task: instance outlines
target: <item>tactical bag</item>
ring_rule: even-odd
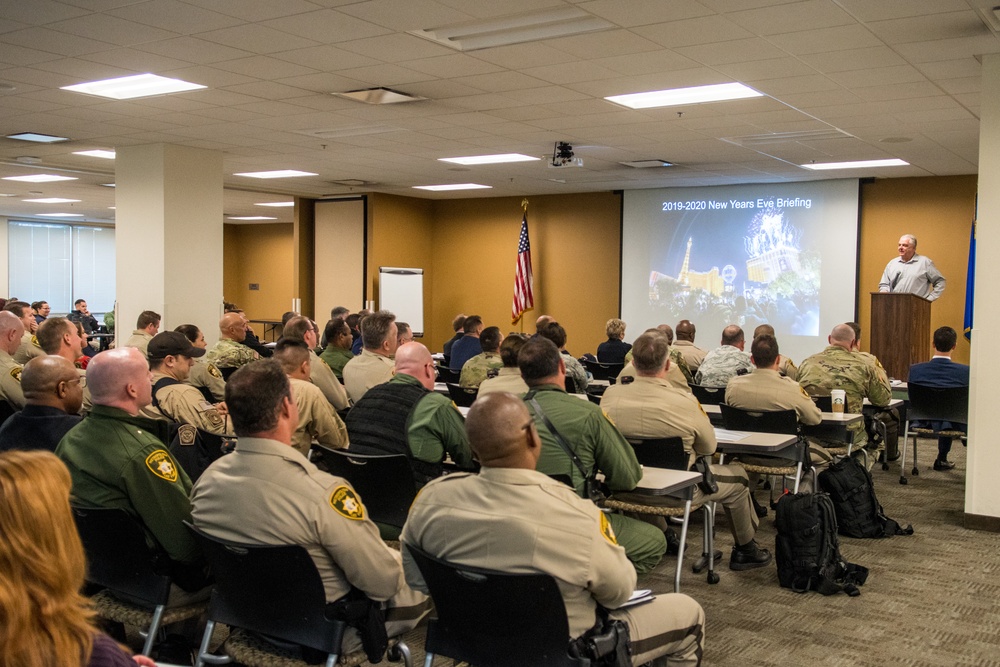
[[[895,521],[887,517],[877,499],[870,472],[853,457],[846,457],[831,464],[817,476],[821,489],[828,493],[834,505],[839,533],[845,536],[860,538],[881,538],[896,535],[911,535],[914,529],[909,525],[904,529]]]
[[[866,567],[846,562],[840,554],[837,533],[837,523],[834,508],[829,496],[823,493],[784,494],[778,501],[775,521],[777,532],[775,554],[779,584],[800,594],[814,589],[824,595],[831,595],[842,591],[853,597],[861,594],[857,587],[864,584],[869,573]]]
[[[878,411],[871,415],[865,415],[865,427],[870,445],[878,445],[884,442],[883,459],[886,463],[898,460],[900,456],[898,441],[900,419],[898,411],[894,408],[887,408]]]

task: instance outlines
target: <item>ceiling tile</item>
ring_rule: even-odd
[[[176,33],[108,15],[98,14],[92,14],[85,16],[64,21],[48,24],[48,28],[69,34],[122,46],[127,46],[174,37]]]
[[[361,2],[340,7],[340,11],[376,24],[400,31],[427,29],[475,19],[475,15],[466,13],[462,9],[469,3],[463,3],[456,7],[451,7],[433,0],[380,0],[376,2]],[[517,10],[508,9],[508,12]]]
[[[442,78],[448,78],[461,77],[500,72],[503,68],[465,54],[454,54],[414,60],[405,64],[409,69]]]
[[[85,15],[89,13],[86,9],[75,7],[69,4],[52,0],[31,0],[26,2],[10,1],[0,4],[0,19],[11,20],[30,25],[42,25]]]
[[[316,45],[315,41],[256,24],[246,24],[238,26],[199,33],[198,38],[234,48],[246,49],[255,53],[267,54],[290,50],[303,48]]]
[[[328,44],[388,34],[393,32],[387,28],[362,20],[341,12],[327,9],[288,16],[264,22],[263,25],[278,30],[310,39],[318,43]]]
[[[868,24],[875,35],[889,44],[899,44],[939,39],[973,37],[983,34],[988,31],[975,11],[968,8],[960,11],[872,22]]]
[[[716,42],[750,38],[754,34],[723,16],[715,15],[692,19],[633,28],[633,32],[664,46],[673,48],[714,43]]]
[[[230,27],[242,23],[241,19],[233,17],[176,0],[149,0],[107,11],[107,15],[129,20],[184,35]]]
[[[181,68],[188,66],[189,62],[150,53],[143,50],[130,48],[118,48],[80,56],[83,60],[115,67],[133,72],[144,72],[161,73],[166,70]]]
[[[237,18],[243,21],[258,22],[316,10],[317,5],[307,0],[281,0],[277,2],[270,0],[184,0],[185,4],[192,4]]]
[[[207,64],[244,57],[248,57],[255,54],[245,50],[222,45],[194,37],[179,37],[172,39],[164,40],[145,45],[144,49],[157,54],[197,64]]]
[[[925,83],[926,79],[917,69],[909,65],[902,65],[890,67],[876,67],[865,69],[831,73],[828,77],[847,88],[851,89],[867,87],[878,85],[895,85],[915,83]]]
[[[693,60],[705,65],[715,65],[744,62],[752,60],[763,60],[783,57],[787,54],[772,44],[761,38],[749,38],[694,46],[682,47],[675,49],[679,53]]]
[[[728,13],[729,18],[759,35],[774,35],[800,31],[803,25],[810,25],[813,29],[852,24],[856,21],[835,3],[824,0],[805,0],[797,2]]]
[[[324,71],[334,71],[379,64],[378,59],[354,53],[329,45],[323,45],[282,52],[271,56],[279,59]]]
[[[750,81],[765,81],[769,79],[791,76],[807,76],[816,73],[813,68],[797,59],[788,57],[782,58],[716,65],[716,69],[732,78],[732,80],[746,83]]]
[[[408,34],[393,34],[340,43],[339,47],[355,53],[372,57],[382,61],[391,63],[408,61],[421,58],[453,54],[454,50]]]
[[[12,44],[4,44],[3,48],[0,52],[0,64],[4,65],[27,66],[42,62],[54,60],[61,58],[61,55],[51,52],[44,51]]]
[[[354,79],[364,82],[364,87],[398,86],[414,82],[425,81],[432,78],[431,76],[408,68],[390,64],[379,65],[342,70],[338,74],[350,79]],[[334,92],[347,92],[345,91],[330,91]]]
[[[697,2],[663,2],[659,0],[629,0],[625,2],[618,0],[593,0],[595,1],[577,3],[579,8],[625,27],[640,26],[669,21],[678,21],[707,15],[714,12]]]
[[[838,0],[840,5],[859,20],[867,22],[965,10],[970,6],[965,0],[908,0],[901,2],[894,0]]]
[[[820,28],[774,35],[769,38],[772,43],[793,55],[803,55],[827,52],[845,52],[849,50],[881,46],[882,42],[869,31],[865,26],[857,24],[848,25],[825,28]]]
[[[3,39],[5,43],[10,43],[25,47],[59,54],[65,56],[78,56],[114,48],[111,43],[99,41],[69,34],[45,28],[35,27],[4,34]]]
[[[885,46],[852,49],[799,56],[801,60],[819,71],[828,73],[890,66],[903,65],[906,61],[893,50]]]
[[[543,43],[536,42],[516,45],[492,48],[475,51],[475,57],[479,58],[510,69],[521,69],[534,66],[541,66],[565,63],[574,60],[573,56],[566,52],[555,49]]]
[[[275,58],[264,56],[254,56],[247,58],[231,60],[216,64],[217,68],[226,71],[238,73],[262,79],[277,79],[316,73],[316,69],[299,65]]]

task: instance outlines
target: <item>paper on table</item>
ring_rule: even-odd
[[[729,442],[738,442],[751,436],[749,433],[724,429],[720,428],[715,428],[715,432],[717,439]]]
[[[619,608],[623,608],[640,604],[653,600],[656,596],[652,594],[651,589],[640,589],[634,591],[630,597],[629,600],[622,604]]]

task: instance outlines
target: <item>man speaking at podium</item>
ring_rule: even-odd
[[[932,301],[938,299],[944,291],[946,283],[945,279],[928,257],[916,254],[917,238],[910,234],[905,234],[899,239],[898,248],[899,257],[890,261],[887,265],[879,284],[879,292],[888,292],[911,293]]]

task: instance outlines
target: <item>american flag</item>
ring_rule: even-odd
[[[518,323],[524,311],[531,309],[533,305],[533,282],[531,258],[526,212],[525,212],[522,222],[519,239],[512,308],[512,323]]]

